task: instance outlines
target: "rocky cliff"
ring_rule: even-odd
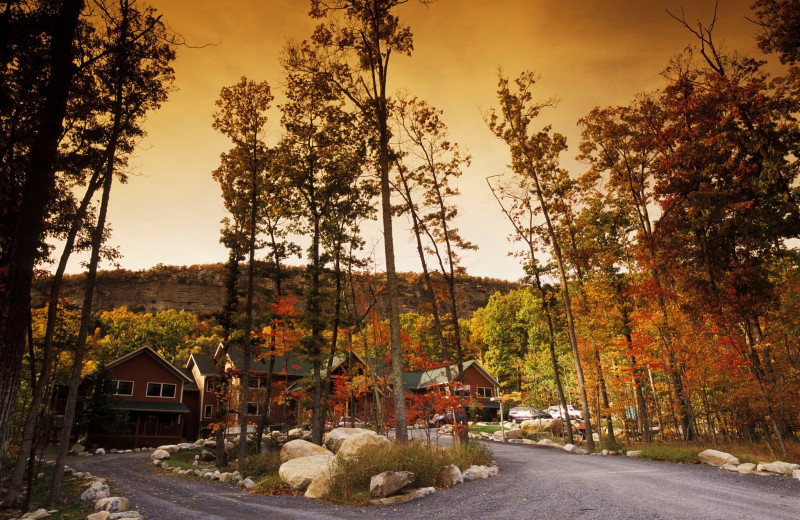
[[[94,310],[106,310],[123,306],[136,311],[149,312],[170,309],[185,310],[202,315],[216,312],[221,309],[224,297],[225,272],[222,264],[187,266],[166,266],[160,265],[148,270],[138,271],[116,270],[99,272],[94,300]],[[469,317],[476,309],[485,305],[492,293],[498,292],[505,293],[517,287],[517,284],[503,280],[464,276],[457,279],[458,302],[463,317]],[[414,273],[400,273],[401,312],[417,311],[426,304],[422,276]],[[66,276],[62,288],[62,295],[78,306],[83,298],[85,277],[81,275]],[[291,268],[282,284],[284,293],[292,292],[302,297],[303,287],[302,269]],[[47,277],[34,282],[34,306],[43,305],[50,281]],[[378,296],[377,308],[381,315],[386,315],[385,298],[380,297],[384,287],[379,282],[372,282]],[[273,289],[272,281],[260,276],[257,281],[261,295],[270,294]],[[365,286],[364,276],[360,279]]]

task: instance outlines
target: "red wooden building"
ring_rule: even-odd
[[[183,439],[195,439],[199,432],[199,389],[190,372],[177,368],[149,347],[144,346],[110,363],[105,367],[103,389],[108,402],[108,409],[115,412],[108,424],[89,432],[88,444],[108,447],[125,448],[179,443]]]

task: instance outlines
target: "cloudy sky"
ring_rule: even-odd
[[[671,57],[693,42],[691,35],[665,13],[665,8],[680,14],[682,6],[687,20],[709,21],[714,11],[714,0],[440,0],[426,7],[412,0],[398,11],[402,20],[413,28],[415,50],[411,58],[396,56],[390,72],[390,91],[404,89],[442,109],[453,139],[473,155],[472,165],[462,176],[459,226],[464,236],[481,248],[464,256],[464,265],[470,274],[516,280],[523,274],[517,260],[506,256],[511,246],[506,239],[510,230],[486,186],[485,177],[504,172],[509,161],[507,149],[488,131],[481,114],[494,105],[498,68],[511,77],[526,69],[540,73],[539,97],[559,97],[559,106],[543,113],[542,126],[549,124],[569,138],[570,150],[562,156],[562,164],[577,176],[586,168],[575,160],[579,136],[576,121],[593,107],[625,104],[638,92],[663,87],[661,72]],[[114,244],[121,248],[123,268],[137,270],[159,264],[186,265],[224,261],[227,255],[218,240],[223,208],[218,186],[210,176],[230,143],[211,129],[211,115],[221,87],[235,83],[242,76],[271,83],[279,103],[282,73],[276,57],[288,39],[301,40],[309,36],[316,22],[308,18],[308,0],[151,0],[171,27],[196,48],[180,48],[176,64],[176,90],[161,110],[150,115],[146,125],[148,136],[138,150],[129,184],[114,188],[110,212]],[[752,0],[720,0],[715,37],[729,49],[757,56],[753,42],[754,26],[746,20]],[[407,221],[398,220],[394,226],[399,270],[419,271]],[[376,225],[366,228],[368,247],[382,266],[380,228]],[[274,107],[266,140],[272,145],[280,138],[279,111]]]

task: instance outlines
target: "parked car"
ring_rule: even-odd
[[[562,413],[563,411],[559,405],[555,405],[549,407],[546,411],[554,418],[559,418],[563,419],[564,415]],[[582,420],[583,416],[582,411],[574,409],[572,405],[567,405],[567,409],[566,411],[570,418],[571,419],[575,419]]]
[[[546,411],[537,410],[531,407],[520,406],[512,408],[508,413],[507,417],[512,422],[521,423],[522,421],[534,419],[549,419],[553,417]]]
[[[428,425],[431,427],[437,427],[441,426],[446,423],[451,424],[453,423],[453,412],[449,410],[444,413],[436,414],[428,420]]]
[[[521,406],[510,408],[507,416],[510,421],[513,422],[519,423],[525,420],[529,420],[535,418],[537,411],[531,407]]]
[[[346,427],[365,428],[367,423],[356,417],[346,416],[341,416],[337,422],[335,427]],[[330,422],[331,426],[333,426]]]

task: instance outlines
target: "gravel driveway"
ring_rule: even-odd
[[[389,507],[362,507],[338,506],[290,496],[265,497],[248,494],[224,483],[194,480],[175,475],[156,472],[146,464],[149,454],[118,454],[68,459],[69,466],[105,477],[131,500],[132,507],[151,520],[197,519],[212,520],[235,519],[413,518],[452,519],[502,518],[583,519],[758,519],[763,518],[800,520],[800,480],[774,476],[741,475],[704,465],[682,465],[619,457],[580,456],[557,449],[529,445],[490,443],[502,474],[493,478],[466,483],[407,504]]]

